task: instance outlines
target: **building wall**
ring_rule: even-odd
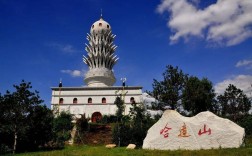
[[[122,87],[100,87],[102,88],[96,87],[79,87],[73,88],[75,87],[69,88],[64,87],[62,88],[52,88],[52,97],[51,106],[52,110],[55,105],[59,105],[60,112],[61,111],[69,111],[69,112],[77,117],[81,116],[79,115],[85,113],[86,117],[91,117],[94,112],[99,112],[103,115],[106,115],[115,114],[115,113],[117,109],[116,105],[114,103],[115,100],[117,95],[122,93]],[[124,91],[124,94],[126,91],[125,98],[125,104],[126,106],[125,110],[125,114],[128,114],[131,106],[131,101],[129,100],[133,97],[136,103],[138,103],[142,102],[141,96],[142,94],[142,87],[126,87]],[[61,98],[65,99],[64,100],[62,104],[59,104],[59,99]],[[77,103],[73,103],[73,98],[77,98]],[[88,98],[92,98],[92,103],[88,103]],[[106,103],[102,103],[102,98],[106,98]]]

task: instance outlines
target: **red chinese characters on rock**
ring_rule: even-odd
[[[192,136],[188,134],[186,124],[184,123],[180,130],[180,135],[179,133],[178,137],[187,137]]]
[[[163,135],[165,137],[163,138],[168,138],[169,136],[169,132],[168,134],[169,130],[173,129],[172,128],[168,127],[168,122],[164,128],[160,130],[160,135]]]
[[[203,134],[209,133],[207,134],[210,135],[211,135],[211,131],[210,127],[207,131],[206,126],[206,124],[204,124],[204,128],[202,132],[201,128],[198,133],[199,137],[200,136]]]

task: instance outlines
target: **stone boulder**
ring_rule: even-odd
[[[125,148],[128,149],[135,149],[136,147],[136,145],[134,144],[130,144]]]
[[[146,137],[143,143],[143,149],[149,149],[172,150],[176,150],[180,149],[193,150],[207,149],[218,148],[236,148],[240,147],[243,141],[245,134],[244,128],[239,126],[233,122],[227,119],[221,118],[212,113],[208,111],[200,113],[193,117],[185,117],[181,115],[177,112],[172,110],[168,110],[164,112],[164,113],[157,123],[156,123],[149,129]]]
[[[116,144],[108,144],[104,147],[109,148],[115,148],[116,146]]]

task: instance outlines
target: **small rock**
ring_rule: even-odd
[[[95,140],[94,139],[93,143],[96,144],[99,142]]]
[[[116,144],[108,144],[104,147],[108,148],[112,148],[116,147]]]
[[[135,149],[136,145],[134,144],[130,144],[125,148],[128,149]]]

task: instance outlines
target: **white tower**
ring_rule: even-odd
[[[83,62],[89,66],[89,70],[86,74],[84,80],[88,86],[93,87],[113,86],[116,80],[113,72],[112,69],[116,62],[117,62],[118,58],[114,53],[116,48],[118,47],[113,44],[113,41],[116,35],[113,35],[112,33],[110,24],[103,20],[102,15],[100,19],[101,20],[96,21],[91,27],[90,32],[90,34],[87,34],[87,40],[90,42],[86,46],[85,50],[88,52],[87,56],[83,56]]]

